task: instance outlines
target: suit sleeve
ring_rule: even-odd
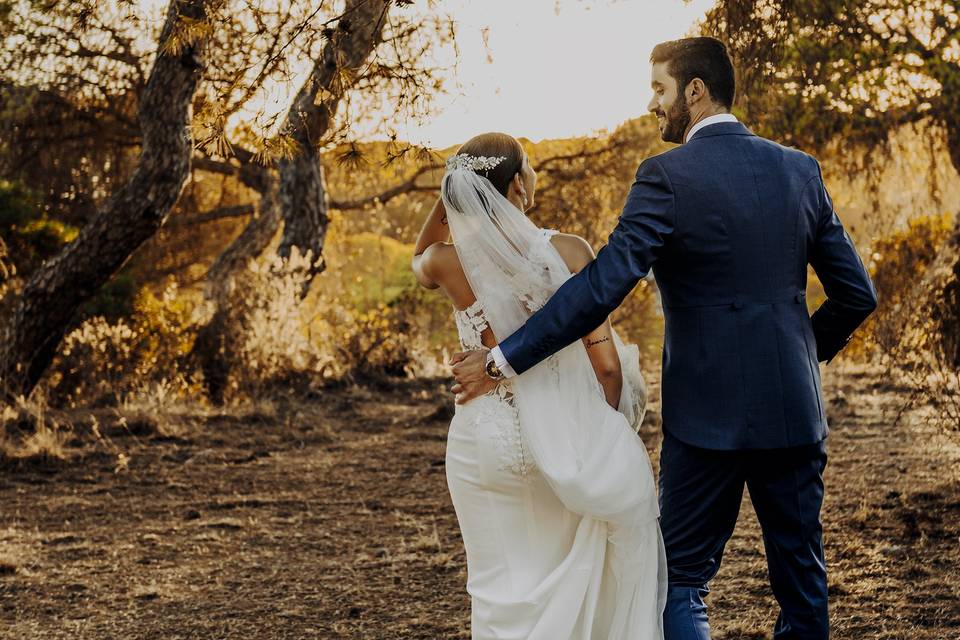
[[[640,165],[617,225],[595,259],[561,286],[542,309],[530,317],[524,326],[500,343],[501,351],[514,370],[520,374],[598,327],[650,270],[675,228],[675,198],[669,179],[655,158],[649,158]]]
[[[811,320],[817,347],[817,357],[819,361],[829,361],[844,348],[854,331],[877,307],[876,291],[856,249],[834,210],[832,201],[827,192],[818,166],[818,174],[813,180],[819,200],[820,214],[809,261],[821,282],[827,299],[814,313]]]

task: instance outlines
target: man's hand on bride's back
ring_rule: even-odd
[[[457,404],[463,404],[492,390],[498,383],[488,376],[485,369],[488,350],[475,350],[456,353],[451,360],[452,370],[456,383],[450,390],[455,394]]]

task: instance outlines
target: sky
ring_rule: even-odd
[[[593,134],[604,129],[611,130],[624,121],[644,114],[651,96],[649,54],[655,44],[686,35],[713,2],[709,0],[618,0],[560,0],[444,0],[440,6],[456,18],[460,58],[455,78],[447,82],[451,95],[437,99],[437,115],[424,123],[399,126],[399,138],[433,147],[444,147],[461,142],[482,131],[501,131],[535,140]]]

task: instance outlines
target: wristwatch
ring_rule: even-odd
[[[497,366],[494,358],[492,352],[488,352],[487,355],[485,369],[486,374],[493,380],[498,381],[503,379],[504,375]]]

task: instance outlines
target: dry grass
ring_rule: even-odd
[[[54,468],[67,460],[68,456],[66,444],[71,435],[68,426],[47,415],[45,404],[42,399],[29,401],[20,396],[14,405],[0,405],[0,466],[18,468],[29,466],[40,468]]]
[[[463,550],[446,487],[443,464],[449,401],[439,380],[381,388],[344,387],[317,396],[251,401],[218,412],[200,407],[180,437],[165,437],[157,426],[138,435],[130,429],[133,413],[121,427],[115,408],[96,411],[102,440],[75,443],[76,456],[52,474],[32,467],[0,476],[0,637],[87,638],[219,638],[426,639],[469,638],[469,608]],[[898,424],[893,420],[906,388],[876,372],[849,368],[841,377],[831,368],[827,380],[832,426],[824,516],[835,637],[839,640],[951,640],[960,637],[960,597],[956,589],[960,559],[960,450],[955,437],[935,428],[924,408],[911,409]],[[715,640],[768,639],[777,610],[767,584],[762,541],[748,499],[709,600]],[[658,445],[656,420],[647,423],[643,435],[654,454]],[[75,420],[74,434],[92,434],[88,417]],[[161,414],[145,416],[160,426],[168,419]],[[127,456],[126,468],[117,471],[119,452]]]

